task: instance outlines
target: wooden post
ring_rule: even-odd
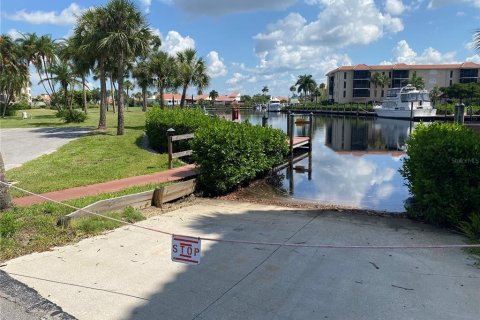
[[[262,118],[262,127],[266,127],[267,126],[268,118],[267,113],[264,113],[263,117]]]
[[[312,150],[312,146],[313,130],[314,123],[313,122],[313,113],[310,113],[309,116],[309,120],[310,124],[309,129],[309,152],[313,151]]]
[[[172,128],[171,128],[167,130],[167,138],[168,156],[168,168],[171,169],[173,168],[173,158],[172,156],[173,152],[172,139],[173,134],[174,136],[175,130]]]
[[[289,125],[290,133],[289,131],[290,141],[290,154],[292,162],[293,162],[293,152],[294,134],[294,114],[290,114],[289,117],[289,121],[287,122],[291,123]]]

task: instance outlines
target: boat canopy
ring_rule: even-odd
[[[401,96],[401,102],[423,101],[430,101],[430,97],[428,92],[412,92],[408,93],[402,93]]]

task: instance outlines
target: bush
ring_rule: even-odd
[[[20,111],[18,110],[26,110],[31,109],[31,108],[30,104],[26,101],[22,100],[22,101],[17,102],[10,106],[9,109]]]
[[[72,109],[71,111],[66,109],[57,112],[56,116],[63,119],[65,123],[80,123],[85,122],[86,118],[87,120],[87,115],[83,112],[76,110]]]
[[[469,222],[474,211],[480,209],[480,137],[471,130],[461,125],[449,123],[435,123],[427,127],[422,124],[418,126],[408,141],[407,157],[404,162],[400,172],[407,181],[407,185],[414,198],[414,202],[412,206],[407,207],[407,213],[412,217],[434,224],[446,226],[457,226],[462,222]]]
[[[246,123],[237,124],[222,120],[213,122],[206,126],[198,129],[192,142],[193,158],[198,166],[198,187],[208,195],[217,195],[225,193],[240,184],[253,179],[262,173],[283,162],[284,157],[288,151],[286,136],[281,130],[256,126]]]
[[[151,147],[159,151],[164,152],[167,150],[167,139],[166,133],[169,128],[175,129],[175,135],[186,134],[195,132],[200,127],[204,126],[212,120],[212,119],[204,115],[203,111],[196,109],[184,109],[178,108],[160,109],[159,107],[155,107],[147,111],[146,116],[146,132],[149,139],[149,143]],[[189,148],[188,143],[188,139],[184,141],[175,142],[175,147],[179,150],[185,150]]]

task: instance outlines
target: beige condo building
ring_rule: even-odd
[[[458,64],[416,65],[409,65],[402,63],[391,65],[369,65],[361,64],[353,66],[342,66],[327,73],[328,81],[328,99],[336,103],[348,103],[378,101],[382,101],[388,88],[396,88],[406,85],[414,73],[424,80],[426,89],[431,90],[434,86],[443,87],[450,86],[455,83],[465,83],[478,82],[480,65],[472,62],[466,62]],[[388,85],[384,87],[379,86],[375,89],[374,85],[371,79],[375,71],[388,77]]]

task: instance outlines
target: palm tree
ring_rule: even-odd
[[[212,106],[214,106],[216,98],[219,96],[218,92],[214,90],[213,90],[209,93],[209,97],[212,101]]]
[[[124,85],[126,93],[126,97],[127,101],[126,104],[128,108],[129,105],[130,98],[129,96],[129,92],[130,90],[134,90],[135,86],[131,81],[127,80],[124,83]]]
[[[179,82],[183,88],[182,90],[181,105],[183,108],[185,105],[186,91],[190,85],[196,86],[198,91],[200,91],[208,86],[210,81],[210,78],[207,73],[207,69],[203,58],[196,58],[196,50],[192,49],[188,49],[177,53],[178,71]]]
[[[442,93],[437,85],[436,84],[430,92],[430,98],[433,104],[433,107],[435,107],[436,103],[442,94]]]
[[[474,34],[473,39],[474,46],[477,51],[480,51],[480,29],[478,30],[476,30]]]
[[[266,96],[266,95],[269,91],[269,90],[267,86],[264,86],[261,91],[262,91],[263,95]]]
[[[20,46],[12,40],[10,36],[6,35],[0,35],[0,91],[4,96],[4,103],[2,113],[2,117],[4,117],[11,100],[16,96],[21,94],[22,89],[29,84],[29,77],[28,62],[24,56]]]
[[[374,87],[374,102],[375,102],[377,95],[377,87],[380,83],[381,81],[380,79],[382,75],[378,72],[374,72],[370,80]]]
[[[59,83],[63,91],[64,97],[64,107],[69,109],[71,113],[72,111],[71,104],[68,103],[68,86],[72,87],[79,82],[76,75],[73,71],[70,65],[65,61],[61,61],[49,67],[48,71],[50,76],[40,81],[48,81],[54,84]]]
[[[107,106],[107,94],[106,71],[106,63],[109,52],[100,48],[100,41],[105,37],[107,33],[106,29],[105,10],[103,7],[96,7],[85,11],[79,18],[76,26],[74,29],[73,40],[77,45],[79,54],[90,57],[96,62],[100,84],[100,113],[98,129],[103,130],[107,128],[106,118]]]
[[[295,93],[297,89],[295,86],[296,85],[292,85],[289,90],[290,90],[292,94],[292,98]]]
[[[411,79],[409,80],[410,84],[418,89],[423,89],[425,86],[425,84],[422,78],[422,77],[417,76],[416,71],[414,71]]]
[[[147,103],[146,99],[148,87],[149,87],[153,84],[153,80],[150,67],[146,61],[142,61],[135,66],[132,73],[133,77],[137,81],[137,85],[141,88],[142,92],[143,103],[142,110],[144,113],[147,109]]]
[[[304,100],[306,101],[307,94],[310,92],[314,91],[317,85],[315,81],[312,76],[313,75],[308,75],[304,74],[306,75],[301,75],[299,76],[297,81],[294,86],[297,86],[297,92],[304,92]]]
[[[114,54],[113,58],[116,64],[118,91],[123,93],[124,79],[128,63],[135,60],[136,57],[145,56],[150,49],[150,45],[153,35],[151,30],[146,23],[145,17],[130,0],[111,0],[106,6],[104,19],[106,20],[107,30],[107,34],[104,38],[100,40],[100,49],[108,51]],[[117,129],[117,135],[124,135],[124,103],[123,94],[117,95],[118,120]]]
[[[160,96],[160,104],[161,108],[164,108],[164,95],[165,89],[172,87],[177,87],[178,76],[178,72],[177,63],[175,59],[162,51],[160,51],[155,53],[150,56],[150,67],[152,75],[156,78],[156,82]]]

